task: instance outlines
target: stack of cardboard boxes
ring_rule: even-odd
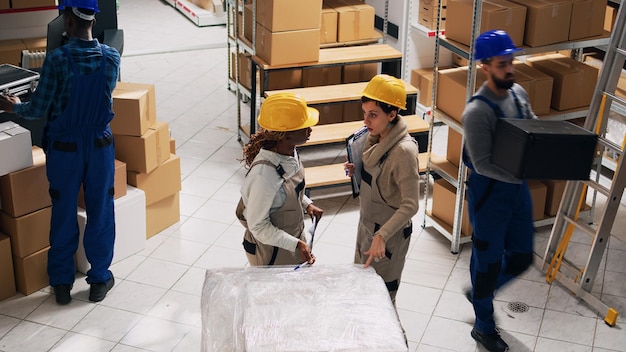
[[[419,7],[417,23],[429,29],[435,30],[437,26],[437,21],[439,2],[438,0],[420,0]],[[447,0],[441,0],[441,21],[439,25],[440,32],[446,28],[447,14]],[[469,15],[468,18],[472,18]]]
[[[7,264],[0,267],[0,287],[4,285],[0,299],[6,298],[15,294],[15,289],[26,295],[30,294],[48,285],[47,266],[47,255],[49,247],[49,237],[51,210],[51,201],[48,191],[49,186],[46,175],[45,155],[42,149],[31,145],[30,134],[26,133],[26,138],[19,145],[15,145],[11,151],[17,154],[28,153],[28,158],[21,158],[23,162],[23,167],[11,172],[3,172],[0,178],[0,199],[2,206],[0,213],[0,232],[9,238],[0,235],[0,248],[0,255]],[[6,245],[10,240],[10,248]]]
[[[113,93],[113,108],[116,116],[110,124],[115,138],[116,157],[126,163],[128,184],[145,191],[146,215],[146,238],[151,237],[167,227],[179,221],[180,217],[179,193],[181,187],[180,158],[174,154],[173,141],[170,137],[168,124],[156,120],[156,99],[154,85],[123,82],[119,82]]]

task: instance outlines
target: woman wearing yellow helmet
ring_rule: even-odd
[[[406,109],[406,94],[403,82],[395,77],[384,75],[376,75],[366,86],[361,99],[365,125],[368,131],[362,155],[360,194],[360,215],[354,261],[367,267],[371,265],[383,279],[394,303],[412,232],[411,217],[417,213],[419,201],[419,188],[418,147],[416,141],[408,133],[408,126],[399,114],[399,110]],[[346,162],[345,167],[350,177],[354,171],[354,164]]]
[[[316,109],[308,107],[302,98],[290,93],[283,93],[269,96],[262,105],[258,121],[262,128],[252,136],[243,150],[244,161],[249,169],[241,188],[241,198],[235,214],[246,229],[243,244],[250,265],[293,265],[305,262],[312,264],[316,261],[305,236],[304,211],[318,220],[322,217],[323,210],[312,204],[311,200],[304,195],[305,184],[304,177],[304,169],[296,150],[296,146],[305,143],[309,138],[312,126],[318,123],[319,113]]]

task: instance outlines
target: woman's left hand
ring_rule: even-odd
[[[310,204],[306,209],[307,214],[312,218],[315,217],[318,222],[321,218],[324,211],[320,208],[314,205],[315,204]]]
[[[369,255],[369,256],[365,264],[365,268],[369,267],[372,261],[378,262],[385,258],[385,240],[382,235],[377,234],[372,238],[372,243],[368,251],[364,251],[364,255]]]

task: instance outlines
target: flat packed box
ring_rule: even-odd
[[[256,54],[268,64],[273,66],[312,62],[316,62],[319,60],[320,32],[320,28],[314,29],[301,30],[278,32],[272,32],[257,23],[256,30]]]
[[[15,218],[0,210],[0,230],[11,238],[12,252],[15,257],[23,258],[29,255],[49,246],[49,242],[51,215],[51,207],[47,207],[28,214]]]
[[[375,14],[375,9],[370,5],[358,1],[332,0],[328,0],[324,2],[338,12],[338,29],[337,38],[338,42],[347,42],[374,38],[375,32],[374,26]]]
[[[526,7],[511,1],[501,0],[484,0],[482,6],[482,13],[480,23],[480,33],[493,29],[501,29],[507,32],[516,46],[522,46],[524,35],[524,30],[526,23]],[[446,37],[452,40],[465,45],[470,45],[472,22],[473,0],[450,0],[447,7],[446,26]]]
[[[146,233],[145,237],[149,238],[157,234],[172,225],[180,221],[180,201],[179,192],[175,192],[174,194],[165,198],[146,207]]]
[[[543,56],[529,57],[526,62],[528,65],[541,71],[553,78],[553,84],[551,100],[551,107],[557,110],[565,110],[582,107],[589,106],[591,102],[598,76],[598,69],[575,60],[560,54],[553,54]]]
[[[603,31],[607,1],[605,0],[574,0],[573,2],[569,34],[569,40],[574,40],[601,35]]]
[[[132,172],[127,172],[128,183],[145,191],[146,205],[150,205],[169,196],[181,190],[181,186],[180,157],[175,155],[171,154],[169,159],[164,163],[148,174]]]
[[[522,74],[524,74],[532,78],[529,89],[526,89],[529,96],[529,101],[533,110],[537,116],[550,114],[550,109],[553,85],[555,80],[549,75],[522,62],[516,61],[514,64],[516,77]]]
[[[17,291],[16,290],[14,272],[12,259],[10,238],[0,233],[0,301],[11,297],[15,295]]]
[[[126,195],[115,200],[114,204],[115,210],[115,228],[116,236],[114,246],[113,264],[145,249],[146,231],[146,210],[145,195],[143,191],[137,188],[131,186],[127,186],[126,191]],[[83,244],[84,232],[87,220],[86,210],[78,208],[77,212],[79,231],[79,245],[76,254],[76,266],[78,271],[85,274],[90,269],[90,265],[87,260]]]
[[[0,176],[29,167],[33,165],[32,144],[30,131],[11,121],[0,123],[0,150],[4,151],[0,155]]]
[[[50,246],[23,258],[13,256],[13,260],[17,290],[25,295],[28,295],[48,286],[49,284],[49,278],[47,272],[48,253]]]
[[[114,200],[124,196],[126,194],[127,184],[127,174],[126,163],[116,159],[114,165],[115,170],[114,173]],[[78,207],[85,209],[86,207],[84,197],[84,191],[81,185],[78,197]]]
[[[164,162],[169,158],[169,144],[170,134],[168,122],[157,121],[155,126],[149,128],[147,132],[140,136],[115,135],[115,154],[118,159],[126,163],[126,170],[143,173],[149,173]]]
[[[32,155],[33,165],[17,171],[15,171],[0,177],[0,202],[2,210],[14,217],[19,217],[28,213],[47,207],[51,205],[51,200],[49,194],[49,183],[46,174],[46,158],[43,149],[37,146],[32,146]]]
[[[338,19],[338,15],[336,10],[332,8],[325,4],[323,4],[322,7],[321,19],[320,32],[320,44],[334,43],[338,42],[337,41]]]
[[[373,269],[354,264],[340,265],[322,265],[317,264],[294,271],[294,266],[230,268],[219,268],[207,270],[201,296],[202,327],[201,352],[286,351],[344,351],[361,352],[370,351],[407,352],[408,348],[400,321],[383,280]]]
[[[496,125],[496,131],[492,151],[492,162],[504,169],[514,176],[520,179],[577,180],[588,180],[595,152],[597,136],[589,131],[565,121],[559,121],[530,119],[500,118]]]
[[[312,29],[319,29],[321,18],[322,0],[257,0],[256,5],[256,22],[267,29],[272,32],[277,32]]]
[[[567,41],[569,37],[569,32],[572,8],[572,0],[511,0],[527,7],[526,23],[524,34],[524,44],[533,47],[547,45]]]
[[[456,200],[456,188],[443,178],[435,181],[433,185],[432,202],[432,215],[452,228],[454,221],[454,216]],[[464,202],[461,226],[461,236],[471,236],[472,232],[472,227],[469,220],[468,209],[468,203],[466,199]]]
[[[341,84],[342,76],[342,66],[332,66],[330,67],[314,68],[304,69],[302,72],[302,83],[303,87],[310,87],[321,86],[334,85]]]
[[[145,84],[125,82],[118,82],[115,89],[112,94],[113,100],[113,109],[115,116],[110,124],[111,129],[114,134],[123,135],[140,136],[147,132],[148,129],[156,124],[156,104],[155,87],[151,84]]]

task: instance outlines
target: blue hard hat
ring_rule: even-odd
[[[62,10],[66,7],[73,8],[79,8],[91,10],[95,12],[95,13],[99,12],[98,4],[98,0],[62,0],[58,7],[61,11]]]
[[[474,60],[481,60],[492,57],[512,54],[521,50],[523,50],[515,46],[512,40],[506,32],[502,30],[490,30],[479,35],[479,36],[476,40],[474,48]]]

